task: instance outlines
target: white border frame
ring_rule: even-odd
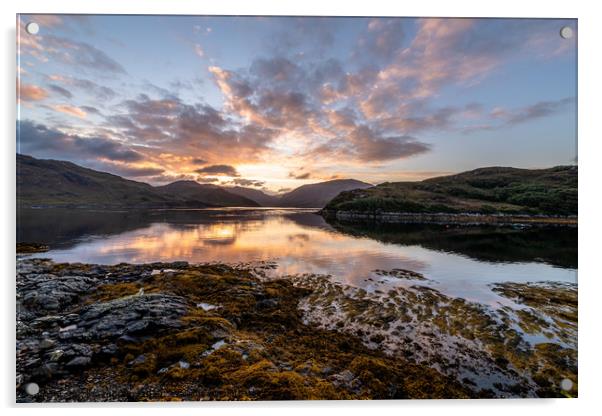
[[[82,414],[83,408],[92,414],[105,414],[109,412],[159,414],[166,411],[187,414],[205,412],[224,414],[240,413],[251,414],[295,414],[344,412],[349,415],[363,415],[374,410],[380,414],[417,413],[424,414],[499,415],[518,412],[544,412],[548,415],[562,415],[593,412],[599,399],[601,366],[600,347],[602,325],[599,321],[598,298],[602,293],[596,258],[599,254],[597,244],[601,230],[597,204],[600,184],[597,178],[600,149],[600,76],[602,72],[599,43],[602,38],[602,16],[596,11],[596,2],[501,0],[494,2],[471,0],[427,0],[397,3],[391,0],[373,0],[357,3],[341,0],[306,0],[302,1],[282,0],[221,0],[213,3],[187,0],[104,0],[100,2],[85,2],[74,0],[21,0],[17,2],[2,1],[2,78],[4,95],[0,101],[0,114],[3,124],[1,175],[4,193],[2,212],[2,282],[4,290],[2,329],[4,335],[2,345],[3,370],[0,376],[2,402],[10,414],[42,410],[46,415]],[[15,179],[15,85],[16,73],[15,22],[17,13],[190,14],[255,15],[438,16],[453,17],[558,17],[579,19],[579,82],[578,103],[580,196],[579,269],[581,277],[579,291],[579,399],[495,400],[390,401],[386,402],[273,402],[237,403],[113,404],[97,405],[87,404],[27,406],[14,404],[15,332],[14,315]]]

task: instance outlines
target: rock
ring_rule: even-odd
[[[124,335],[120,337],[119,336],[118,341],[125,343],[134,343],[132,344],[140,343],[142,340],[136,337],[133,337],[129,335]]]
[[[43,380],[47,380],[51,378],[55,374],[59,371],[59,367],[57,363],[53,362],[49,363],[46,363],[35,369],[31,373],[34,379]]]
[[[56,315],[47,315],[45,316],[39,317],[33,320],[32,325],[33,325],[40,328],[51,328],[56,326],[60,323],[62,318],[60,316]]]
[[[16,253],[34,253],[45,252],[49,250],[49,246],[44,244],[34,243],[20,242],[16,244]]]
[[[203,355],[205,357],[210,355],[217,350],[226,344],[224,340],[220,340],[216,342],[211,346],[211,347],[202,353],[202,357]]]
[[[85,366],[89,365],[91,361],[91,357],[80,356],[73,359],[66,364],[66,367],[71,368],[85,367]]]
[[[143,354],[141,354],[133,360],[129,362],[128,361],[128,365],[132,366],[145,363],[146,361],[146,356]]]
[[[81,323],[80,306],[84,297],[97,287],[102,281],[98,273],[102,272],[102,267],[93,267],[85,265],[78,267],[59,267],[50,261],[38,259],[17,260],[17,345],[16,343],[18,384],[22,384],[34,379],[38,381],[46,381],[58,375],[67,373],[66,369],[80,368],[90,365],[93,356],[102,349],[98,344],[89,344],[94,339]],[[113,344],[114,351],[109,347],[103,351],[114,354],[118,348]],[[73,271],[77,269],[81,269],[77,274]],[[135,313],[132,318],[139,317]]]
[[[187,307],[185,299],[178,296],[161,293],[153,293],[136,296],[129,296],[105,302],[91,304],[82,309],[77,331],[70,331],[70,338],[88,338],[92,339],[119,338],[123,341],[128,341],[123,336],[129,336],[159,330],[165,328],[174,328],[180,325],[179,318],[186,313]]]
[[[66,355],[70,356],[74,355],[87,356],[92,356],[93,352],[93,346],[88,344],[80,343],[78,344],[72,344],[65,348],[66,354]]]
[[[42,349],[48,349],[53,347],[57,344],[56,343],[54,340],[46,338],[47,339],[43,339],[39,344],[39,348]]]
[[[341,372],[333,375],[330,378],[335,386],[337,386],[348,387],[353,380],[354,380],[355,376],[352,372],[348,370],[345,370]]]
[[[64,351],[59,349],[57,350],[55,350],[50,353],[49,352],[49,357],[50,361],[59,361],[64,354]]]
[[[218,306],[206,303],[197,303],[197,307],[202,309],[205,311],[210,311],[215,309],[219,307]]]
[[[126,332],[130,334],[134,334],[135,333],[144,331],[149,326],[150,322],[146,320],[141,320],[128,324],[126,328]]]
[[[264,299],[257,302],[257,308],[262,309],[268,309],[278,307],[279,303],[278,299]]]
[[[211,332],[211,336],[216,339],[223,339],[228,337],[229,336],[229,332],[227,329],[221,328],[219,328],[212,331]]]
[[[52,313],[60,312],[77,301],[81,295],[87,293],[100,284],[100,281],[95,278],[84,276],[58,276],[51,274],[28,274],[19,281],[19,291],[22,297],[21,302],[29,311],[38,316],[43,316]]]
[[[326,375],[332,372],[332,368],[328,366],[324,367],[320,371],[322,375]]]
[[[112,343],[101,347],[103,348],[100,349],[100,354],[103,355],[108,356],[112,356],[116,355],[118,351],[118,346]]]
[[[72,331],[77,329],[77,325],[73,324],[74,325],[70,325],[66,327],[64,327],[59,329],[59,332],[65,332]]]

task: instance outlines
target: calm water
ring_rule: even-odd
[[[277,262],[277,274],[313,273],[330,274],[338,281],[372,290],[385,285],[418,284],[393,278],[383,278],[372,273],[376,269],[404,268],[422,273],[430,280],[423,283],[451,295],[490,304],[502,301],[487,287],[490,283],[507,281],[528,282],[549,280],[571,282],[577,282],[577,229],[534,229],[526,230],[421,226],[353,226],[327,223],[322,217],[307,209],[253,209],[225,209],[129,212],[108,212],[53,210],[23,210],[18,218],[17,241],[48,243],[52,250],[37,256],[64,262],[82,262],[112,264],[123,262],[137,263],[182,260],[193,262],[248,262],[266,260]]]

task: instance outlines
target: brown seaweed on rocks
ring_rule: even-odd
[[[252,268],[234,267],[222,264],[190,265],[184,262],[158,263],[140,265],[122,264],[111,266],[57,263],[42,259],[17,259],[17,401],[65,401],[272,400],[435,398],[485,397],[488,393],[479,391],[432,367],[398,356],[391,356],[368,346],[355,334],[324,328],[305,320],[301,304],[314,293],[312,289],[295,284],[292,279],[260,279]],[[59,306],[50,310],[38,302],[28,301],[41,286],[48,301]],[[28,396],[23,386],[31,381],[40,385],[40,394]],[[205,308],[201,305],[212,305],[216,308]],[[86,284],[75,284],[79,279]]]
[[[516,307],[503,306],[498,309],[460,299],[450,297],[434,289],[423,286],[395,287],[385,293],[378,291],[370,292],[338,283],[326,276],[306,274],[290,276],[296,286],[310,289],[311,293],[299,303],[306,323],[317,325],[321,328],[354,334],[368,347],[433,368],[479,390],[479,394],[497,397],[573,397],[577,395],[577,348],[577,287],[571,284],[543,283],[529,284],[507,283],[494,285],[493,290],[502,296],[514,300]],[[560,387],[563,379],[572,381],[572,388],[566,391]]]

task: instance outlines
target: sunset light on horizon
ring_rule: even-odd
[[[390,181],[413,181],[488,166],[539,168],[576,163],[576,19],[487,19],[286,17],[19,15],[18,20],[18,153],[40,158],[72,161],[83,166],[159,186],[182,179],[217,185],[253,187],[272,194],[285,192],[301,185],[336,179],[351,178],[374,184]],[[36,21],[41,27],[37,36],[26,33],[25,24]],[[566,40],[558,34],[563,26],[572,27],[575,37]]]

